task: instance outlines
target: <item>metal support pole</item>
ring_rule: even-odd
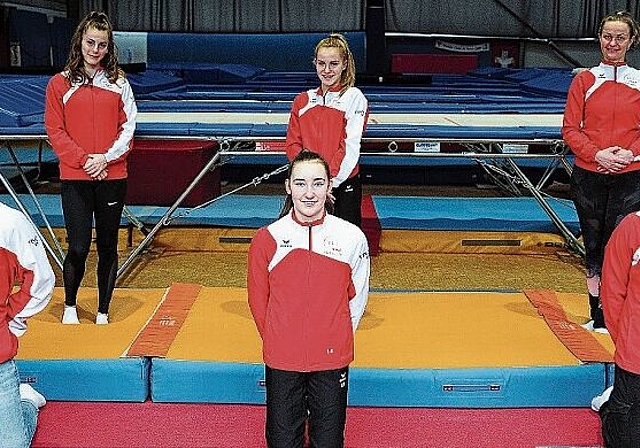
[[[155,236],[155,235],[166,222],[185,199],[188,194],[192,191],[206,174],[209,170],[213,169],[221,156],[221,152],[217,152],[211,159],[202,169],[187,188],[183,192],[169,209],[165,213],[146,236],[143,240],[132,252],[127,259],[122,264],[117,271],[116,278],[118,278],[122,275],[137,256],[142,252]]]
[[[585,255],[585,251],[584,247],[565,225],[553,209],[546,201],[540,192],[529,180],[514,161],[509,158],[507,160],[514,172],[522,181],[525,187],[533,196],[559,230],[568,243],[570,248],[583,258]]]
[[[23,183],[27,189],[29,194],[33,200],[40,216],[41,216],[51,238],[58,251],[60,258],[65,258],[65,253],[59,241],[55,235],[47,217],[28,180],[20,163],[19,162],[15,153],[9,142],[7,142],[6,147],[12,159],[15,166],[18,170]],[[15,197],[14,200],[18,201]]]

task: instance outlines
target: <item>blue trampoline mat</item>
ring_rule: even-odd
[[[533,197],[507,198],[464,198],[373,196],[373,201],[382,229],[484,231],[556,232],[555,226]],[[251,195],[230,195],[200,209],[193,210],[178,208],[173,216],[181,216],[172,221],[173,225],[255,228],[270,224],[276,220],[283,201],[283,196]],[[572,201],[551,198],[548,202],[568,228],[576,235],[579,231],[579,223]],[[39,200],[53,227],[64,227],[59,195],[38,195]],[[130,211],[144,223],[153,225],[158,222],[169,207],[156,206],[130,206]],[[43,225],[32,198],[27,195],[19,195],[21,200],[38,225]],[[7,195],[0,195],[0,201],[15,207],[14,199]],[[129,223],[123,217],[122,225]]]

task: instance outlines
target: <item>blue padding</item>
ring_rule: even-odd
[[[440,138],[479,139],[497,140],[544,139],[562,139],[560,127],[550,126],[521,126],[507,127],[473,126],[468,127],[460,126],[430,125],[402,124],[373,124],[366,125],[365,137],[394,138]]]
[[[233,195],[229,195],[205,207],[192,211],[186,216],[174,219],[172,223],[176,225],[210,225],[226,227],[257,228],[274,222],[277,218],[284,201],[284,196]],[[141,221],[154,225],[169,207],[149,206],[133,206],[129,208]],[[183,210],[179,209],[174,215],[180,215]]]
[[[559,72],[550,75],[538,78],[534,78],[522,83],[522,87],[528,91],[529,91],[541,94],[554,95],[562,99],[566,99],[567,93],[573,78],[572,72]]]
[[[441,97],[437,100],[421,102],[372,102],[369,108],[371,113],[432,113],[436,114],[455,113],[475,113],[498,114],[508,113],[549,114],[563,114],[565,106],[564,101],[530,101],[526,99],[507,99],[483,98],[476,95],[468,95],[457,98]],[[222,101],[213,101],[202,98],[196,101],[181,101],[156,99],[152,101],[138,101],[138,109],[142,112],[258,112],[266,113],[279,112],[290,113],[293,95],[283,100],[269,101],[264,99],[259,101],[240,101],[236,100]]]
[[[151,399],[156,402],[181,402],[265,404],[264,368],[262,364],[183,361],[153,358],[151,369]]]
[[[562,139],[560,127],[548,126],[526,126],[506,127],[478,126],[468,127],[437,125],[399,124],[380,124],[372,123],[367,125],[364,136],[382,138],[391,140],[399,138],[430,139],[465,139],[469,140],[478,139],[504,141],[527,139],[551,139],[558,140]],[[221,123],[178,123],[162,122],[148,123],[144,122],[137,125],[136,136],[143,137],[183,136],[206,137],[260,137],[269,138],[286,136],[286,124]]]
[[[156,100],[152,101],[138,101],[138,111],[145,112],[229,112],[261,112],[265,113],[274,112],[289,112],[291,108],[291,102],[285,103],[268,101],[252,102],[224,101],[209,101],[205,100],[199,101],[171,101]]]
[[[555,233],[557,229],[533,197],[505,198],[464,198],[372,196],[382,229],[496,231],[548,232]],[[174,216],[186,215],[172,221],[173,225],[258,228],[276,221],[284,196],[258,195],[231,195],[218,200],[207,206],[184,214],[187,209],[179,208]],[[548,198],[549,204],[573,234],[579,233],[579,224],[572,201]],[[39,200],[52,226],[57,228],[64,225],[59,195],[38,195]],[[158,222],[168,208],[159,206],[129,206],[130,211],[144,223],[153,225]],[[30,196],[21,194],[20,198],[36,223],[42,227],[43,223]],[[15,208],[14,200],[8,195],[0,195],[0,201]],[[128,224],[127,218],[123,217],[122,225]]]
[[[148,70],[138,74],[129,74],[127,77],[132,87],[135,96],[140,95],[170,89],[174,89],[185,85],[184,79],[165,73],[152,70]]]
[[[145,358],[120,358],[118,359],[84,359],[62,360],[16,360],[21,380],[30,383],[48,399],[64,401],[115,401],[142,402],[146,401],[149,395],[149,376],[150,362]]]
[[[43,148],[41,152],[37,149],[21,148],[12,148],[17,159],[20,164],[35,164],[41,162],[47,163],[51,162],[55,162],[58,160],[54,151],[50,148]],[[0,147],[0,165],[14,165],[13,159],[7,150]]]
[[[508,74],[513,73],[515,69],[504,68],[492,67],[482,67],[467,73],[472,76],[491,78],[496,78],[501,79],[508,75]]]
[[[10,78],[3,81],[0,90],[0,127],[21,127],[36,123],[42,123],[44,119],[45,94],[47,79],[43,77],[28,77],[23,79],[15,78]]]
[[[187,84],[194,85],[233,84],[244,84],[249,80],[264,72],[263,68],[248,64],[226,63],[202,62],[170,62],[168,63],[152,63],[147,66],[154,70],[166,72],[171,72],[182,77]]]
[[[382,229],[446,230],[491,231],[507,231],[556,232],[555,226],[533,197],[505,198],[453,198],[431,197],[400,197],[374,196],[373,200]],[[579,224],[573,203],[569,200],[551,199],[548,202],[572,233],[579,233]]]
[[[436,369],[384,369],[350,368],[349,404],[353,406],[407,407],[498,408],[521,407],[588,407],[592,398],[604,389],[604,364],[589,365],[512,368]],[[260,364],[191,361],[158,359],[153,358],[151,370],[151,397],[154,402],[176,402],[261,404],[265,403],[264,367]]]
[[[40,204],[46,215],[47,219],[52,227],[64,227],[64,219],[62,213],[62,209],[60,196],[55,194],[39,194],[37,197]],[[20,200],[32,218],[36,225],[40,226],[44,226],[45,224],[31,196],[27,194],[18,195]],[[18,207],[13,198],[8,194],[4,194],[0,196],[0,201],[9,206],[17,209]]]
[[[562,366],[511,368],[433,369],[382,369],[350,368],[349,404],[355,406],[424,407],[481,408],[540,407],[588,407],[593,397],[601,393],[604,388],[604,364],[589,364],[577,366]]]
[[[147,38],[147,60],[149,64],[176,63],[212,63],[246,64],[265,68],[269,70],[310,70],[314,47],[320,39],[327,37],[328,33],[283,33],[275,34],[267,33],[241,34],[171,33],[149,32]],[[346,32],[344,34],[349,43],[357,67],[365,67],[365,32]]]

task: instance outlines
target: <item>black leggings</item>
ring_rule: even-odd
[[[597,173],[582,169],[576,166],[573,171],[571,184],[573,198],[580,223],[586,254],[585,260],[587,277],[599,276],[601,272],[605,247],[615,227],[629,213],[638,211],[640,207],[640,171],[634,171],[621,174],[610,175]]]
[[[339,186],[333,189],[333,193],[336,199],[334,206],[334,215],[352,223],[361,228],[362,214],[361,216],[362,196],[362,186],[359,174],[346,180]]]
[[[99,298],[98,309],[99,313],[107,313],[115,284],[118,262],[117,246],[119,229],[126,192],[126,179],[101,181],[62,181],[61,188],[62,205],[68,241],[68,249],[63,266],[63,276],[65,292],[65,305],[76,306],[77,294],[85,272],[85,264],[90,248],[93,223],[95,218],[96,242],[98,256],[97,277]]]
[[[614,387],[608,401],[603,404],[599,411],[602,422],[602,434],[607,448],[638,448],[640,444],[640,375],[629,372],[616,365],[615,370]]]

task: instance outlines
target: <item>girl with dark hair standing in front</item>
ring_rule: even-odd
[[[597,66],[579,73],[573,81],[569,89],[562,130],[563,138],[575,155],[575,164],[571,180],[572,193],[581,227],[585,250],[586,285],[588,290],[591,320],[584,327],[599,332],[607,332],[600,300],[600,282],[605,246],[616,225],[629,213],[640,209],[640,163],[635,160],[640,154],[640,71],[627,65],[625,61],[626,53],[637,41],[640,30],[636,21],[628,12],[617,12],[603,18],[598,29],[598,37],[603,61]]]
[[[79,24],[72,38],[70,54],[64,71],[53,76],[48,84],[46,92],[45,125],[50,142],[59,160],[62,204],[69,247],[63,265],[63,275],[65,291],[65,308],[62,320],[63,324],[79,324],[76,307],[77,293],[84,275],[86,259],[90,248],[93,222],[95,221],[96,241],[99,260],[97,269],[98,291],[98,312],[95,320],[96,324],[107,324],[109,306],[115,284],[118,261],[117,245],[119,228],[125,199],[127,171],[126,158],[131,147],[137,111],[131,87],[118,64],[111,23],[103,12],[91,12]]]
[[[340,34],[332,34],[316,44],[314,61],[317,75],[321,83],[320,87],[300,93],[294,100],[287,130],[286,147],[287,155],[290,161],[304,148],[320,154],[328,163],[333,183],[328,199],[334,203],[334,215],[361,227],[362,186],[359,174],[359,162],[361,142],[368,117],[368,102],[360,90],[355,87],[355,64],[352,52],[345,38]]]
[[[364,311],[368,296],[370,267],[367,240],[359,227],[325,212],[331,184],[328,165],[318,154],[302,150],[291,162],[285,185],[288,196],[280,219],[256,233],[249,250],[247,283],[249,305],[263,343],[267,398],[266,437],[269,448],[302,448],[306,422],[311,447],[343,447],[346,416],[349,364],[354,360],[354,334]]]

